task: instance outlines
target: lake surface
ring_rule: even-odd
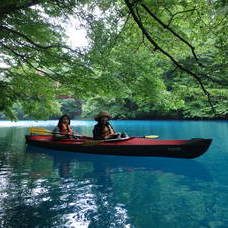
[[[14,123],[7,121],[0,121],[0,227],[59,227],[120,228],[124,227],[143,228],[228,228],[228,121],[110,121],[117,131],[126,132],[131,136],[160,135],[160,138],[187,139],[196,137],[213,138],[213,143],[207,152],[201,157],[191,160],[186,159],[133,157],[97,155],[83,154],[43,149],[26,145],[24,135],[28,133],[27,128],[32,126],[53,129],[58,121],[21,121]],[[72,127],[79,133],[90,135],[95,121],[72,121]]]

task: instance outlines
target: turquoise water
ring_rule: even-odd
[[[213,138],[213,143],[205,155],[193,160],[165,158],[126,157],[82,154],[43,149],[25,145],[24,136],[28,132],[27,128],[33,126],[53,129],[58,121],[22,121],[14,123],[0,120],[0,227],[74,227],[79,228],[83,227],[98,228],[115,227],[120,228],[125,227],[144,228],[228,228],[228,222],[228,121],[112,121],[113,126],[119,131],[125,131],[131,136],[158,135],[162,138],[185,139],[196,137]],[[94,121],[72,121],[73,128],[80,133],[90,135]]]

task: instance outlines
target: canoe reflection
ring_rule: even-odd
[[[183,159],[166,158],[156,157],[141,157],[119,156],[91,154],[69,152],[59,151],[58,150],[46,149],[29,145],[27,148],[27,152],[34,153],[44,154],[49,156],[53,160],[54,164],[59,170],[59,175],[65,177],[69,177],[70,175],[71,164],[75,162],[83,163],[84,162],[90,163],[93,168],[93,172],[100,173],[107,173],[107,170],[110,174],[113,173],[123,172],[142,171],[149,171],[157,173],[170,173],[179,175],[183,175],[191,178],[204,180],[205,181],[211,181],[212,178],[209,172],[204,166],[203,164],[195,160]]]

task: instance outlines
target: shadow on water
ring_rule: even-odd
[[[27,148],[27,152],[31,153],[35,153],[44,154],[50,157],[53,161],[55,167],[59,169],[60,175],[67,177],[70,170],[70,164],[77,162],[81,163],[85,162],[89,163],[93,168],[93,172],[89,174],[87,172],[87,177],[95,175],[110,174],[124,172],[144,171],[148,171],[156,173],[170,173],[178,175],[182,175],[188,177],[192,179],[199,179],[205,181],[212,181],[212,178],[209,172],[204,166],[203,164],[197,161],[188,159],[163,158],[157,157],[146,157],[124,156],[102,155],[68,152],[61,151],[41,148],[29,145]]]

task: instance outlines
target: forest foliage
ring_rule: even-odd
[[[138,1],[128,0],[117,0],[113,1],[101,0],[89,1],[61,0],[2,0],[0,6],[0,117],[14,119],[46,119],[56,117],[62,113],[69,113],[72,118],[84,117],[91,118],[102,109],[110,110],[115,118],[128,119],[134,119],[145,118],[149,119],[170,118],[180,119],[187,118],[228,118],[228,70],[227,55],[228,50],[227,35],[228,5],[226,0],[173,0],[165,1],[157,0],[153,1],[145,0]],[[76,29],[83,28],[87,31],[88,46],[82,48],[69,46],[67,42],[66,24],[70,22],[72,16],[80,23]],[[58,99],[62,96],[70,97],[70,99]]]

